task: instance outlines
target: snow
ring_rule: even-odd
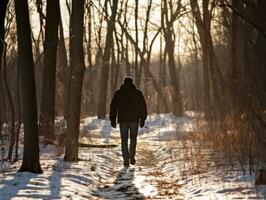
[[[10,163],[2,161],[0,165],[0,200],[41,199],[113,199],[117,200],[138,199],[193,199],[197,200],[206,199],[266,199],[266,186],[254,186],[255,175],[243,175],[242,168],[236,163],[231,164],[224,160],[221,154],[215,153],[209,149],[200,148],[196,141],[191,141],[189,136],[195,132],[197,119],[202,117],[202,113],[189,111],[182,117],[176,117],[172,114],[155,114],[149,115],[144,128],[139,130],[137,157],[137,164],[128,168],[123,168],[121,159],[119,128],[113,129],[108,120],[101,120],[91,116],[81,120],[81,142],[95,144],[115,144],[119,146],[112,148],[80,148],[79,155],[81,159],[79,162],[71,163],[63,161],[63,156],[56,145],[41,146],[41,164],[44,174],[34,174],[26,172],[16,173],[22,162]],[[63,128],[65,124],[63,118],[57,117],[56,122],[57,127]]]

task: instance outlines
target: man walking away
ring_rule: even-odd
[[[144,127],[145,121],[147,117],[147,108],[145,100],[143,95],[141,91],[137,89],[133,83],[133,79],[129,77],[124,79],[124,84],[115,93],[110,106],[110,115],[109,115],[112,127],[116,129],[116,121],[119,122],[121,139],[122,153],[123,158],[125,167],[129,167],[129,163],[135,166],[135,158],[137,139],[138,130],[138,126]],[[128,150],[128,136],[130,132],[130,146]]]

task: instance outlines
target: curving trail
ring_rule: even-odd
[[[161,162],[155,154],[155,152],[161,145],[165,145],[164,142],[160,143],[156,143],[140,138],[138,144],[137,152],[136,159],[137,157],[137,162],[135,166],[131,166],[128,168],[123,168],[119,170],[114,174],[115,178],[113,182],[109,179],[105,182],[103,182],[103,186],[97,189],[93,194],[96,199],[122,199],[126,200],[145,199],[184,199],[179,193],[180,186],[174,181],[169,178],[163,174],[159,164]],[[118,151],[121,149],[118,148],[114,151]],[[115,163],[121,166],[122,163]]]

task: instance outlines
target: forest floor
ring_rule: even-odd
[[[81,143],[89,144],[107,145],[106,147],[80,147],[80,161],[75,163],[64,162],[60,154],[61,150],[58,146],[41,146],[41,164],[44,174],[16,173],[21,162],[13,163],[1,162],[0,169],[0,200],[17,199],[106,199],[122,200],[151,199],[266,199],[266,186],[255,187],[254,182],[254,175],[243,175],[243,168],[236,163],[228,163],[221,154],[202,147],[190,137],[195,131],[197,117],[196,113],[187,112],[185,117],[177,118],[170,114],[153,115],[149,116],[146,125],[139,133],[136,159],[136,165],[124,169],[121,155],[119,129],[111,128],[108,120],[99,120],[94,117],[83,119],[81,125]],[[62,120],[58,119],[57,126],[62,127]],[[110,149],[108,145],[115,145]]]

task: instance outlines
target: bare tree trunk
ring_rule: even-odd
[[[166,64],[167,56],[167,52],[164,46],[163,56],[162,54],[163,58],[162,56],[162,73],[163,79],[162,83],[163,87],[166,87],[167,85],[167,75],[166,70],[167,72],[166,67],[167,69]]]
[[[210,86],[209,73],[209,69],[208,58],[209,58],[207,46],[207,40],[206,36],[205,29],[203,26],[203,22],[201,17],[200,10],[198,4],[198,3],[193,0],[190,0],[190,3],[192,11],[193,16],[194,16],[197,29],[197,30],[199,34],[202,51],[202,60],[203,74],[203,78],[204,98],[203,100],[204,104],[204,109],[206,116],[208,116],[211,108]]]
[[[42,95],[40,116],[39,123],[39,130],[41,135],[44,135],[46,143],[52,143],[55,138],[54,128],[55,112],[55,98],[56,68],[57,50],[58,34],[58,30],[60,14],[59,0],[47,0],[47,9],[45,29],[45,35],[44,58],[44,63],[43,80]]]
[[[57,59],[57,60],[59,67],[59,78],[60,82],[63,82],[63,95],[64,113],[64,117],[66,121],[67,114],[68,96],[69,75],[69,67],[68,63],[67,52],[65,42],[63,26],[62,21],[61,13],[60,11],[59,26],[59,32],[58,49],[59,55]]]
[[[1,84],[4,83],[4,88],[2,84],[1,86],[1,90],[4,89],[5,89],[7,96],[8,101],[10,106],[11,116],[11,123],[10,142],[8,155],[8,159],[11,160],[12,158],[12,154],[13,148],[15,141],[15,112],[14,103],[12,98],[10,88],[7,79],[7,73],[6,54],[6,45],[4,40],[5,38],[5,20],[7,7],[8,1],[3,1],[0,6],[1,15],[0,16],[0,42],[0,70],[1,70],[0,74],[2,74],[2,66],[3,68],[3,83],[1,78],[0,82],[1,80]],[[4,96],[2,93],[1,98],[5,97]]]
[[[195,94],[194,103],[196,107],[198,110],[202,109],[201,106],[202,101],[202,97],[200,93],[201,89],[201,84],[199,75],[201,74],[199,72],[198,57],[197,43],[196,39],[194,27],[193,28],[193,32],[192,34],[193,42],[195,50],[194,60],[195,64],[195,86],[197,86],[197,89],[196,87],[194,92]],[[194,23],[193,24],[194,26]]]
[[[35,2],[36,6],[36,10],[38,14],[39,20],[39,24],[40,22],[39,27],[40,27],[39,32],[37,38],[37,40],[35,40],[35,48],[36,58],[38,58],[41,54],[40,50],[40,46],[44,46],[44,24],[45,16],[43,12],[44,3],[43,0],[36,0]],[[32,36],[34,39],[33,35]]]
[[[124,33],[121,38],[121,44],[123,51],[122,49],[123,55],[123,60],[125,63],[126,71],[126,75],[129,76],[131,75],[129,59],[129,47],[128,40],[126,37],[124,42]],[[128,29],[127,12],[128,14],[128,0],[125,1],[124,16],[124,20],[123,24],[126,29]]]
[[[138,37],[139,39],[138,32],[138,12],[139,0],[136,0],[135,3],[135,14],[134,12],[135,16],[135,37],[136,45],[138,46],[139,41]],[[140,72],[138,60],[138,50],[135,46],[135,72],[134,71],[135,77],[139,77],[140,78]],[[139,87],[140,81],[140,79],[138,79],[135,82],[137,87]]]
[[[64,161],[78,161],[78,146],[80,121],[80,117],[81,101],[83,80],[85,69],[84,57],[83,48],[83,30],[84,4],[84,0],[77,0],[72,2],[72,10],[70,26],[71,26],[70,49],[70,60],[71,76],[69,84],[69,98],[68,102],[67,123],[67,134],[65,148],[66,146]]]
[[[173,113],[177,116],[178,116],[182,115],[183,111],[183,107],[182,98],[180,92],[180,88],[178,79],[179,77],[176,70],[175,58],[174,57],[175,44],[174,33],[173,24],[174,22],[180,14],[180,2],[179,0],[179,5],[175,12],[176,13],[173,13],[172,8],[171,1],[168,10],[168,4],[166,0],[164,0],[162,4],[162,17],[161,22],[162,28],[164,35],[166,47],[166,51],[168,56],[168,64],[169,72],[171,83],[172,89],[173,87],[172,97]]]
[[[115,31],[116,44],[117,48],[117,53],[116,62],[117,60],[116,64],[117,63],[116,67],[114,71],[115,77],[113,83],[113,88],[112,92],[113,90],[112,94],[113,94],[115,90],[118,86],[118,82],[120,71],[122,59],[122,55],[121,48],[119,42],[118,35],[117,37],[117,32]]]
[[[171,37],[171,33],[168,33],[165,35],[166,39],[166,49],[168,56],[168,62],[169,72],[172,88],[173,86],[172,100],[173,106],[173,110],[174,114],[178,116],[182,115],[183,111],[182,99],[180,92],[178,79],[177,81],[177,74],[175,61],[174,56],[174,41],[172,41]]]
[[[17,116],[17,124],[16,135],[16,139],[15,154],[14,161],[18,161],[18,156],[19,140],[19,135],[22,123],[21,116],[21,89],[20,91],[21,84],[20,75],[21,77],[20,73],[21,74],[20,70],[18,67],[17,76],[17,96],[18,100],[16,101],[18,101]]]
[[[129,60],[129,48],[128,41],[126,38],[125,56],[125,60],[126,68],[126,75],[128,76],[132,75],[131,72]]]
[[[18,155],[19,139],[19,135],[21,127],[22,122],[21,119],[21,89],[20,91],[21,83],[20,77],[21,75],[20,68],[18,68],[17,73],[17,96],[18,102],[17,107],[18,105],[17,112],[17,124],[16,135],[16,139],[15,154],[14,161],[18,161]]]
[[[11,93],[7,78],[7,71],[6,54],[6,45],[4,45],[4,54],[2,56],[3,62],[3,66],[4,84],[10,108],[11,124],[10,141],[8,156],[8,159],[11,160],[12,160],[12,157],[13,147],[15,143],[15,109],[14,104]]]
[[[99,96],[98,113],[98,118],[101,119],[105,118],[106,116],[106,109],[107,91],[107,87],[109,71],[110,58],[111,52],[111,48],[113,44],[113,34],[115,27],[115,21],[117,10],[118,0],[113,0],[112,11],[111,18],[110,16],[110,21],[108,21],[107,30],[106,41],[103,58],[102,72],[101,76],[99,92]]]
[[[167,41],[166,49],[168,53],[168,62],[169,72],[171,80],[171,84],[173,87],[172,99],[173,103],[174,114],[177,116],[181,116],[183,112],[182,98],[180,92],[179,83],[177,79],[176,64],[175,65],[174,54],[174,50],[173,43],[168,43]]]
[[[140,65],[140,68],[143,67],[144,67],[144,79],[143,83],[144,87],[144,97],[145,95],[148,100],[147,88],[148,80],[147,82],[146,78],[150,78],[152,74],[149,75],[149,71],[150,57],[151,51],[149,51],[148,44],[148,24],[150,20],[151,11],[152,7],[153,0],[149,0],[147,3],[146,16],[144,24],[145,24],[144,27],[143,35],[142,52],[147,52],[147,56],[146,61],[140,63],[144,64],[145,65]],[[145,61],[144,56],[140,59],[144,59]],[[139,73],[141,73],[141,68],[139,71]],[[157,86],[155,87],[159,88],[157,84],[157,82],[156,84]],[[140,80],[142,80],[141,78],[141,74],[140,76]],[[155,82],[157,81],[154,79]],[[141,86],[141,81],[140,84]]]
[[[114,94],[116,87],[116,81],[118,74],[117,75],[118,62],[117,62],[115,54],[114,48],[113,46],[112,51],[111,67],[111,80],[110,78],[111,86],[111,94]]]
[[[92,11],[91,5],[92,7],[92,0],[89,0],[88,3],[87,7],[88,13],[88,41],[87,46],[88,44],[88,50],[87,48],[88,52],[87,51],[88,55],[88,59],[89,69],[93,68],[92,67],[92,21],[91,23],[92,19],[92,13],[91,9]]]
[[[15,8],[17,25],[18,45],[18,64],[21,71],[21,85],[22,97],[23,113],[24,135],[24,143],[23,160],[22,165],[19,171],[29,171],[35,173],[40,173],[42,172],[39,161],[39,144],[38,135],[37,112],[36,93],[34,71],[32,50],[30,30],[29,16],[28,5],[27,0],[15,0]]]
[[[89,92],[90,98],[89,107],[91,115],[93,115],[95,114],[95,110],[96,104],[95,106],[95,101],[93,93],[93,86],[92,82],[94,78],[95,74],[93,71],[92,58],[92,0],[89,0],[87,8],[88,12],[88,45],[87,43],[88,51],[88,62],[89,66],[88,67],[88,71],[89,75],[88,75],[90,83],[88,87],[89,87]]]
[[[163,73],[163,54],[162,39],[162,34],[160,34],[160,49],[159,64],[159,85],[161,92],[163,89],[163,78],[164,80]],[[161,106],[161,101],[157,92],[157,113],[160,113],[161,111],[160,107],[161,108],[160,104]]]
[[[232,85],[236,84],[237,78],[237,60],[236,55],[237,51],[237,47],[236,45],[238,40],[237,39],[237,31],[238,33],[237,23],[238,21],[237,16],[233,11],[232,15],[231,32],[231,69],[231,85],[234,86]],[[235,4],[236,0],[233,0],[232,3],[232,4],[235,8]]]
[[[3,86],[2,73],[3,55],[5,46],[5,40],[4,42],[5,36],[5,24],[6,12],[7,8],[8,0],[2,0],[0,6],[0,138],[1,136],[2,131],[3,117],[2,119],[4,112],[3,113],[4,107],[4,94],[3,90],[4,90]]]

